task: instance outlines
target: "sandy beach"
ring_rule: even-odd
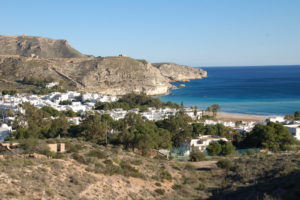
[[[229,113],[222,112],[218,112],[217,114],[217,118],[218,120],[227,121],[240,121],[238,120],[247,121],[261,121],[271,116],[252,115],[246,114]]]

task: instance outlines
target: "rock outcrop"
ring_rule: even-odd
[[[17,85],[13,87],[24,86],[23,79],[48,80],[63,82],[66,89],[115,95],[122,95],[133,92],[138,93],[144,93],[148,95],[159,95],[168,93],[169,90],[175,87],[169,83],[175,81],[186,81],[190,79],[198,79],[206,76],[205,70],[174,64],[152,64],[144,60],[137,60],[126,56],[104,57],[89,57],[82,54],[70,47],[66,41],[48,39],[46,38],[23,36],[0,36],[0,84],[2,81],[6,85],[12,84]]]
[[[172,81],[184,82],[188,81],[192,79],[200,79],[204,77],[207,77],[207,72],[199,68],[190,67],[188,66],[180,65],[173,63],[156,63],[152,65],[156,66],[159,70],[160,70],[162,75],[168,78]]]

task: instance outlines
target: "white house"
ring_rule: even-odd
[[[292,125],[284,125],[288,130],[296,139],[300,140],[300,125],[298,124],[294,124]]]
[[[211,142],[222,141],[228,142],[229,141],[225,138],[216,136],[208,135],[204,135],[202,136],[197,137],[199,138],[193,139],[191,140],[189,146],[190,146],[190,150],[185,154],[189,155],[193,148],[198,148],[202,153],[208,147]]]
[[[272,122],[279,122],[280,123],[285,122],[284,116],[276,116],[268,118],[269,121]]]

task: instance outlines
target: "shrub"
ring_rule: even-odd
[[[87,155],[87,156],[91,157],[95,157],[101,159],[103,159],[107,157],[106,153],[103,152],[99,150],[92,150],[88,152]]]
[[[221,154],[222,148],[222,147],[220,143],[216,142],[211,142],[207,148],[205,149],[207,150],[209,155],[214,156],[219,154],[220,152]]]
[[[165,194],[165,190],[163,189],[156,189],[155,192],[161,195],[164,195]]]
[[[163,179],[170,181],[172,180],[172,177],[170,173],[166,171],[164,171],[160,173],[160,179],[165,180]]]
[[[224,169],[228,169],[232,167],[233,165],[232,161],[227,159],[221,159],[223,160],[219,160],[217,163],[217,166],[220,168]]]
[[[113,165],[106,165],[104,171],[104,173],[109,175],[118,174],[122,174],[122,169],[118,166],[111,164]]]
[[[108,165],[113,165],[113,161],[108,159],[102,162],[105,164]]]
[[[221,144],[221,149],[222,147],[221,154],[225,156],[228,155],[232,154],[235,150],[235,146],[233,146],[231,142],[227,142],[222,141],[218,142]]]
[[[29,139],[25,139],[20,142],[20,145],[21,147],[24,151],[24,153],[33,153],[35,151],[37,144],[37,140],[33,138],[27,138]]]
[[[74,153],[72,156],[74,160],[75,160],[80,163],[84,164],[88,164],[87,163],[84,157],[81,155],[77,153]]]
[[[124,161],[123,160],[120,164],[120,166],[122,169],[123,175],[125,176],[129,176],[139,178],[145,178],[145,176],[136,169],[133,167],[128,163]]]
[[[200,161],[205,159],[205,156],[203,152],[202,152],[197,148],[193,148],[190,154],[190,160],[194,162]]]
[[[178,190],[182,189],[182,185],[176,184],[175,183],[172,187],[173,190]]]
[[[190,164],[186,164],[184,169],[190,171],[196,170],[195,169],[195,167],[194,166]]]
[[[68,153],[73,153],[71,152],[76,153],[80,150],[84,148],[81,146],[82,145],[76,144],[74,145],[70,143],[66,143],[66,149]]]
[[[38,140],[34,138],[30,138],[20,141],[21,148],[24,150],[24,153],[34,153],[34,152],[38,153],[42,153],[42,154],[47,151],[49,151],[49,147],[47,146],[46,142],[42,140]]]
[[[141,165],[143,163],[142,160],[133,160],[132,159],[131,164],[136,165]]]
[[[163,186],[160,184],[162,183],[157,182],[154,184],[159,187]]]

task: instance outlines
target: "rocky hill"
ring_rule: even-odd
[[[64,58],[80,58],[87,56],[82,54],[70,46],[66,40],[56,40],[48,38],[28,36],[22,35],[24,36],[6,36],[0,35],[0,55],[17,55],[29,57],[51,58],[55,57]]]
[[[138,93],[144,93],[148,95],[158,95],[165,94],[174,87],[170,82],[175,81],[186,81],[190,79],[198,79],[206,76],[206,72],[200,69],[174,64],[152,64],[144,60],[138,60],[124,56],[104,57],[89,57],[82,54],[74,49],[64,40],[56,40],[45,38],[25,36],[0,36],[0,82],[1,83],[0,89],[27,87],[22,80],[27,79],[61,81],[64,85],[65,89],[69,89],[88,92],[96,92],[113,95],[121,95],[133,92]]]
[[[190,67],[188,66],[180,65],[173,63],[156,63],[152,65],[156,66],[159,69],[162,75],[169,78],[170,80],[175,81],[180,81],[184,82],[193,79],[200,79],[204,77],[207,77],[207,72],[201,69],[197,68]]]

